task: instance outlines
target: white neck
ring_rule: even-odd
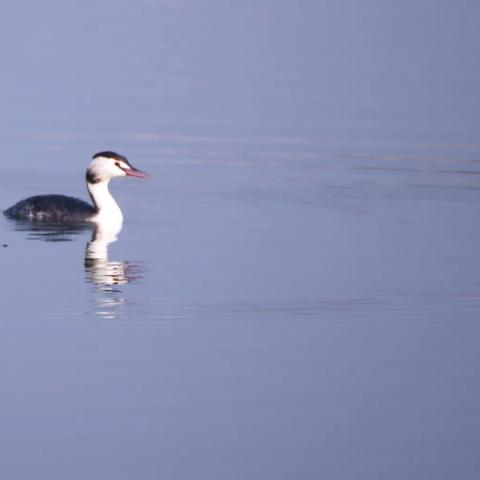
[[[105,180],[97,183],[93,183],[87,182],[88,191],[97,210],[97,214],[93,218],[94,221],[121,222],[123,218],[122,213],[118,205],[110,193],[108,187],[109,180]]]

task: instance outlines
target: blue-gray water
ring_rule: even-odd
[[[479,399],[480,226],[476,215],[480,198],[480,62],[479,7],[476,2],[278,1],[137,1],[66,2],[49,0],[5,5],[0,20],[2,110],[0,114],[0,206],[4,209],[23,197],[39,193],[64,193],[87,198],[83,173],[91,155],[103,149],[116,150],[153,175],[149,181],[118,179],[111,187],[127,218],[117,241],[109,246],[107,262],[93,263],[84,259],[91,232],[36,229],[0,218],[1,305],[0,336],[0,477],[11,479],[353,479],[478,479]]]

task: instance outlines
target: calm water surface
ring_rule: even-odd
[[[479,376],[480,230],[476,215],[480,194],[480,125],[478,6],[472,2],[250,2],[115,2],[75,3],[50,1],[10,7],[1,21],[3,72],[0,83],[4,98],[0,122],[0,204],[4,209],[25,196],[38,193],[64,193],[87,198],[83,173],[92,153],[109,148],[127,155],[134,165],[153,174],[151,180],[115,179],[111,187],[127,219],[117,241],[106,245],[102,259],[90,255],[95,233],[89,228],[47,228],[0,219],[1,302],[0,339],[0,476],[11,479],[162,479],[352,479],[475,479],[480,471],[478,456],[480,384]]]

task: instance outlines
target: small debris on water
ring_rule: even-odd
[[[4,248],[8,247],[8,244],[4,243],[5,244],[2,244],[3,249]]]

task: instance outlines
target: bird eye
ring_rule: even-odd
[[[120,163],[119,162],[115,162],[115,165],[122,170],[123,170],[123,169]]]

